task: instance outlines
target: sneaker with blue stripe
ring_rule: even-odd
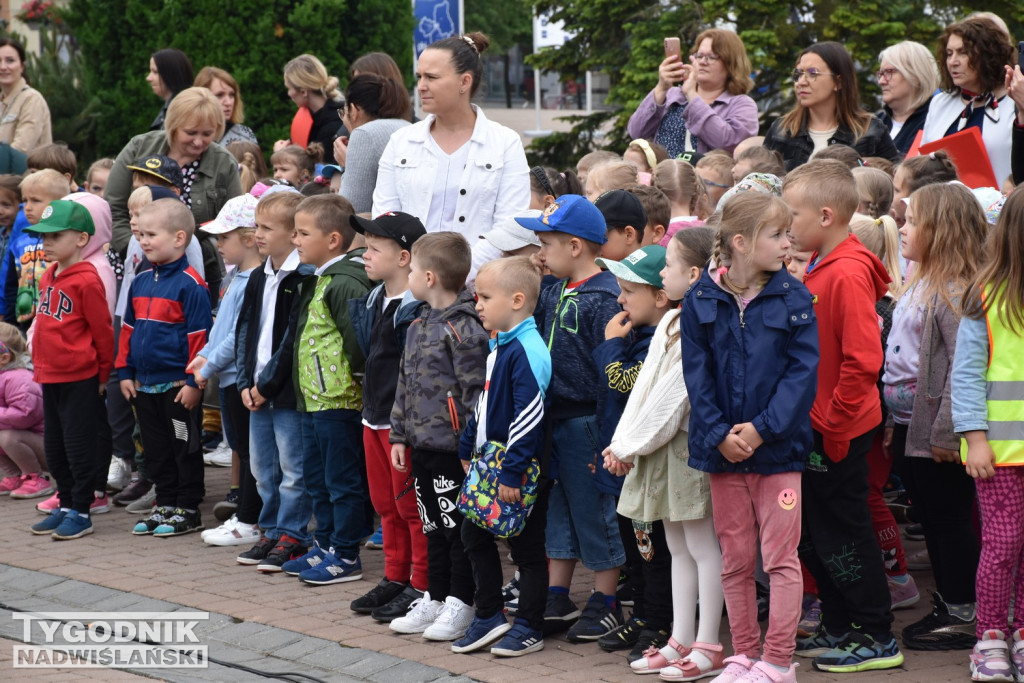
[[[579,619],[569,630],[567,634],[567,640],[572,643],[595,641],[622,625],[624,620],[621,609],[617,604],[614,609],[606,605],[606,596],[601,592],[595,591],[588,600]]]
[[[462,638],[454,642],[451,646],[452,651],[456,653],[464,653],[473,651],[484,647],[508,632],[512,628],[502,611],[500,611],[488,619],[475,618]]]
[[[358,557],[352,560],[337,557],[333,552],[326,554],[321,562],[317,566],[301,571],[298,576],[301,581],[315,585],[327,585],[354,581],[362,579],[361,561]]]
[[[794,654],[798,656],[811,658],[816,657],[836,648],[844,641],[847,635],[846,633],[835,635],[831,634],[819,623],[817,630],[814,634],[806,638],[798,639],[796,644],[796,648]]]
[[[511,629],[507,632],[503,638],[490,649],[491,654],[504,657],[517,657],[542,650],[544,647],[543,632],[532,628],[524,619],[516,618]]]
[[[312,548],[305,554],[297,558],[285,561],[282,565],[281,570],[288,575],[299,576],[303,571],[317,567],[326,559],[329,554],[333,555],[334,549],[332,548],[325,552],[318,542],[314,541]]]
[[[904,658],[894,637],[890,635],[882,642],[859,630],[852,630],[838,647],[814,658],[814,667],[821,671],[836,673],[848,673],[895,668],[903,664]]]

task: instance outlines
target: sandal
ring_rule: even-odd
[[[670,662],[659,672],[661,680],[677,682],[692,681],[707,677],[716,676],[724,671],[725,661],[722,644],[694,643],[688,655],[682,658]]]
[[[633,673],[638,674],[654,674],[659,673],[661,669],[668,665],[670,660],[663,654],[661,653],[661,649],[669,648],[678,653],[680,658],[683,658],[690,654],[690,649],[680,644],[671,637],[664,648],[651,647],[644,651],[643,657],[631,663],[630,667]]]

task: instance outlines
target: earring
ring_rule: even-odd
[[[459,94],[465,94],[465,89],[460,89],[459,92]]]

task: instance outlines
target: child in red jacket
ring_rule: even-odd
[[[868,452],[881,421],[880,400],[876,385],[883,358],[875,303],[886,293],[890,277],[879,259],[849,233],[849,222],[860,201],[851,170],[835,160],[812,161],[787,174],[782,195],[793,211],[791,234],[794,250],[814,251],[803,281],[813,297],[818,322],[820,355],[817,394],[810,414],[815,442],[803,475],[803,534],[799,555],[817,580],[823,620],[817,633],[797,643],[796,655],[815,658],[814,667],[823,671],[848,672],[899,667],[904,659],[891,632],[893,617],[882,555],[872,527],[868,506]]]
[[[33,348],[34,378],[43,386],[44,422],[44,445],[47,463],[58,487],[59,507],[30,529],[35,534],[51,534],[57,541],[78,538],[93,532],[89,513],[95,494],[92,483],[96,466],[97,425],[106,417],[101,398],[112,368],[113,330],[103,284],[94,266],[82,258],[82,251],[96,230],[86,207],[70,201],[55,200],[46,207],[33,231],[41,234],[46,258],[51,264],[40,279]]]

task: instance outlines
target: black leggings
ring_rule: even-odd
[[[244,405],[236,384],[221,387],[225,397],[225,404],[221,407],[235,436],[236,448],[239,458],[239,501],[235,514],[240,522],[248,524],[257,524],[262,506],[262,502],[257,491],[255,479],[251,472],[249,438],[249,411]]]

